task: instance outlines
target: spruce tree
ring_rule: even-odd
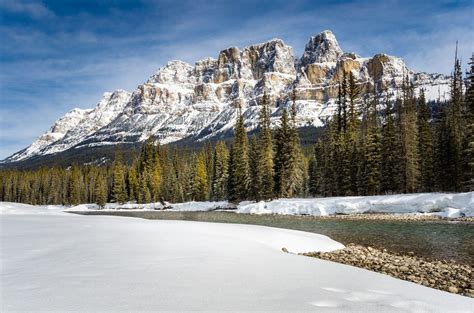
[[[418,142],[417,115],[416,117],[416,100],[414,96],[414,86],[409,81],[407,75],[404,80],[402,88],[403,94],[403,109],[401,119],[400,132],[402,136],[402,164],[404,179],[404,187],[402,192],[409,193],[417,192],[419,188],[419,165]]]
[[[462,116],[463,96],[463,82],[460,61],[457,57],[457,52],[456,50],[454,69],[451,85],[451,92],[450,90],[451,98],[448,111],[447,112],[447,122],[449,142],[448,148],[449,158],[448,168],[451,176],[451,191],[458,191],[462,190],[463,171],[462,160],[462,142],[464,123]]]
[[[451,142],[447,111],[448,111],[449,106],[445,103],[439,105],[439,111],[437,120],[435,122],[435,156],[435,186],[437,190],[444,191],[453,191],[452,177],[451,146]]]
[[[227,192],[229,171],[228,167],[229,163],[229,152],[224,142],[218,141],[215,147],[214,156],[214,164],[212,183],[212,191],[211,198],[216,201],[223,200],[227,198]]]
[[[398,148],[396,126],[393,107],[388,95],[385,102],[384,120],[382,125],[381,160],[381,192],[387,194],[395,193],[399,185],[397,182],[397,172],[399,155],[401,151]]]
[[[425,99],[424,91],[422,88],[419,95],[417,111],[418,145],[418,150],[420,170],[420,191],[427,192],[433,191],[434,179],[434,162],[433,157],[434,153],[433,148],[432,134],[430,124],[430,110]]]
[[[228,171],[228,179],[227,183],[228,197],[229,201],[233,202],[237,202],[238,201],[236,184],[235,169],[235,159],[234,161],[235,154],[234,147],[235,146],[231,145],[229,154]]]
[[[349,165],[350,193],[346,195],[356,195],[358,190],[357,185],[357,180],[359,157],[360,150],[359,152],[360,145],[359,141],[360,137],[360,115],[359,111],[360,89],[355,80],[354,75],[350,71],[349,76],[348,90],[347,94],[348,100],[348,107],[347,128],[345,136],[346,152],[347,162]]]
[[[107,186],[105,177],[101,174],[97,174],[99,175],[96,177],[95,186],[95,194],[96,204],[99,206],[100,210],[104,208],[107,201]]]
[[[278,197],[288,197],[287,188],[289,184],[290,175],[289,170],[290,156],[291,152],[289,143],[291,143],[291,133],[289,124],[288,115],[286,108],[283,108],[282,116],[281,117],[279,126],[276,130],[275,139],[275,158],[274,162],[275,172],[275,192]]]
[[[81,189],[82,185],[81,178],[81,173],[80,168],[78,164],[74,164],[72,167],[69,182],[69,196],[68,203],[73,205],[77,205],[81,203]],[[23,192],[26,196],[26,194],[30,194],[30,191],[25,191]],[[23,189],[27,190],[28,186],[25,184]],[[28,203],[29,201],[30,200],[26,199],[28,201],[24,201]],[[23,201],[18,201],[21,202]]]
[[[137,172],[136,167],[137,166],[133,165],[128,169],[127,179],[128,193],[128,198],[130,201],[134,201],[138,200],[139,188],[138,176]]]
[[[272,133],[270,127],[270,116],[268,106],[268,98],[265,92],[262,99],[262,105],[260,113],[260,122],[259,126],[260,130],[259,139],[259,161],[258,165],[259,169],[260,193],[262,199],[268,200],[273,198],[274,192],[274,175],[273,150]]]
[[[328,125],[324,134],[322,141],[318,142],[315,148],[317,152],[316,158],[319,166],[320,176],[319,189],[322,196],[335,196],[337,193],[337,179],[338,181],[337,168],[336,143],[338,134],[337,129],[337,124],[334,118]]]
[[[251,199],[256,201],[260,201],[261,197],[261,190],[262,180],[261,182],[262,175],[261,177],[259,162],[260,164],[260,153],[257,138],[254,134],[251,138],[249,150],[250,177],[251,177],[249,185],[249,195]]]
[[[149,184],[149,188],[152,200],[152,201],[156,202],[162,199],[160,194],[161,184],[162,173],[160,155],[160,146],[156,146],[152,154],[152,157],[147,169],[148,170]]]
[[[229,196],[236,201],[245,200],[249,198],[250,171],[249,162],[248,140],[244,125],[243,117],[240,106],[237,111],[237,118],[235,130],[235,135],[231,158],[233,163],[229,168],[233,180],[229,189],[233,194]]]
[[[117,153],[114,160],[113,169],[113,186],[112,190],[113,198],[116,203],[122,204],[126,202],[127,198],[125,179],[123,165],[121,155],[120,153]]]
[[[381,172],[380,174],[381,158],[381,137],[378,125],[371,123],[367,130],[365,145],[365,166],[366,168],[364,172],[365,174],[366,186],[365,193],[368,195],[374,195],[378,193],[380,188]]]
[[[464,191],[474,191],[474,53],[471,58],[470,67],[470,71],[467,73],[468,77],[468,87],[466,91],[465,101],[466,113],[466,132],[464,146],[464,152],[463,154],[465,167],[464,174]]]
[[[279,127],[277,129],[275,139],[276,143],[275,148],[275,160],[274,164],[275,168],[275,180],[276,194],[280,197],[292,197],[302,190],[304,177],[303,173],[304,169],[303,159],[300,147],[299,138],[296,125],[296,95],[295,90],[293,90],[292,97],[291,115],[289,118],[286,108],[283,109]]]
[[[314,146],[313,154],[310,159],[309,161],[308,168],[308,194],[314,197],[318,195],[319,193],[319,179],[320,179],[318,166],[316,156],[315,157],[316,151],[315,153],[316,150]]]
[[[204,201],[208,199],[208,182],[206,166],[206,153],[203,151],[201,151],[196,159],[195,168],[194,181],[194,185],[193,200],[198,201]]]
[[[365,155],[364,158],[363,181],[362,189],[365,194],[370,195],[374,195],[378,193],[380,189],[381,172],[381,138],[377,107],[378,105],[378,94],[376,88],[376,83],[374,80],[374,90],[368,105],[367,111],[365,131],[364,148]]]
[[[149,187],[149,176],[146,166],[140,176],[139,187],[139,193],[138,202],[143,204],[144,203],[149,203],[153,200],[152,199]]]
[[[212,186],[212,182],[214,165],[214,150],[211,143],[208,141],[205,146],[205,152],[206,170],[207,178],[208,180],[207,185],[209,189],[207,193],[210,195]]]
[[[175,149],[172,158],[172,166],[174,174],[176,178],[176,183],[173,189],[174,199],[173,197],[174,202],[186,202],[186,193],[185,186],[188,179],[187,176],[187,169],[186,162],[183,162],[179,152],[177,149]]]

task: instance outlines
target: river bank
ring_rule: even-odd
[[[390,252],[385,249],[379,249],[351,244],[342,249],[329,252],[314,252],[302,253],[301,255],[327,260],[335,262],[359,267],[381,273],[429,287],[474,298],[474,270],[472,266],[445,260],[431,260],[427,258],[419,257],[412,254],[402,255]]]
[[[214,211],[210,212],[180,212],[174,211],[113,210],[109,211],[88,211],[75,213],[89,215],[106,215],[142,218],[156,220],[177,220],[260,225],[323,234],[346,245],[353,243],[364,246],[369,246],[390,251],[401,254],[413,253],[418,256],[438,260],[453,260],[459,263],[474,266],[474,223],[466,221],[453,222],[452,220],[439,219],[427,220],[403,219],[362,219],[357,216],[341,217],[337,215],[333,217],[322,217],[304,216],[237,214],[233,212]]]

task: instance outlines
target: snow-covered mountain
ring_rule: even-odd
[[[106,93],[94,109],[75,109],[58,119],[48,131],[37,138],[31,145],[7,158],[2,163],[23,161],[35,156],[43,156],[77,148],[140,142],[152,136],[164,144],[191,137],[199,141],[226,134],[234,126],[236,107],[242,107],[246,126],[250,130],[258,124],[259,103],[265,91],[270,98],[273,124],[277,120],[282,108],[288,105],[291,92],[294,87],[297,95],[298,126],[321,126],[334,111],[339,79],[343,72],[352,72],[361,86],[372,86],[375,80],[379,88],[387,89],[395,95],[404,75],[408,75],[417,88],[425,88],[428,100],[444,97],[449,88],[449,77],[438,74],[417,73],[407,68],[402,59],[384,54],[378,54],[372,57],[361,57],[354,53],[344,53],[331,31],[324,31],[309,40],[300,59],[295,56],[292,48],[279,39],[249,46],[241,50],[234,46],[221,51],[216,59],[208,58],[196,62],[194,66],[178,60],[169,62],[145,82],[137,87],[131,94],[123,90]]]

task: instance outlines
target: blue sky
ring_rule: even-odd
[[[48,129],[55,120],[74,107],[86,108],[93,107],[99,100],[103,92],[120,88],[131,91],[169,60],[179,59],[192,63],[206,56],[216,57],[219,51],[230,46],[242,47],[277,37],[293,47],[296,55],[300,56],[309,37],[329,28],[333,31],[344,51],[353,51],[363,56],[370,56],[382,52],[403,57],[409,66],[417,70],[450,74],[455,41],[459,39],[460,53],[464,67],[473,50],[473,1],[366,1],[301,1],[295,0],[275,1],[178,1],[122,1],[118,0],[98,1],[75,0],[61,1],[22,1],[0,0],[0,159],[28,145],[39,135]]]

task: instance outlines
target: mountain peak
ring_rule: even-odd
[[[273,46],[277,45],[286,46],[286,45],[282,39],[276,38],[272,38],[272,39],[259,43],[250,45],[244,48],[244,50],[247,49],[264,47],[265,46]]]
[[[337,96],[337,83],[344,72],[351,72],[362,89],[376,81],[382,89],[395,90],[401,85],[405,73],[416,83],[416,88],[425,88],[428,100],[449,89],[449,78],[427,74],[420,75],[407,69],[402,59],[382,54],[367,58],[360,57],[353,53],[344,54],[332,32],[325,30],[309,39],[301,59],[295,64],[294,50],[280,39],[274,39],[242,48],[230,47],[221,51],[217,58],[205,58],[192,65],[179,60],[169,61],[144,83],[140,85],[131,93],[121,90],[106,93],[93,109],[75,109],[56,121],[52,127],[28,147],[16,153],[0,163],[22,162],[33,157],[51,155],[68,150],[94,154],[88,147],[96,147],[120,143],[135,143],[145,140],[151,136],[164,144],[180,140],[206,140],[218,136],[226,136],[234,124],[235,108],[240,105],[244,112],[246,126],[250,130],[257,126],[259,117],[259,103],[265,91],[269,98],[273,126],[282,108],[290,104],[292,90],[296,90],[298,103],[298,126],[322,126],[336,109],[334,100]]]
[[[302,65],[312,64],[313,63],[336,62],[339,57],[343,54],[343,52],[338,43],[336,38],[333,33],[329,30],[325,30],[317,35],[311,37],[309,41],[306,45],[301,61]]]
[[[179,60],[173,60],[168,62],[165,66],[161,67],[148,81],[148,83],[157,83],[161,84],[178,83],[189,83],[189,78],[193,69],[191,65],[183,61]]]

